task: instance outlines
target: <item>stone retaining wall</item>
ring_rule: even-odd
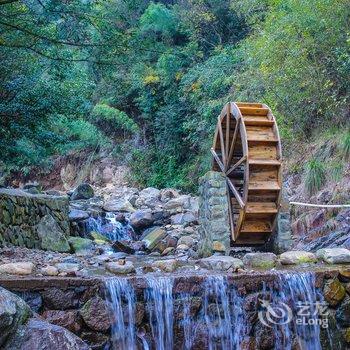
[[[23,280],[0,279],[0,286],[18,294],[31,306],[32,310],[38,313],[48,322],[63,326],[74,333],[85,341],[94,349],[105,349],[110,347],[110,330],[111,322],[108,311],[109,307],[105,300],[105,287],[103,279],[60,278],[23,278]],[[350,323],[349,312],[350,302],[347,294],[349,283],[350,274],[348,270],[340,271],[333,270],[314,273],[316,286],[322,292],[328,305],[327,309],[329,328],[322,329],[320,334],[322,349],[346,349],[345,343],[349,344]],[[226,275],[228,285],[234,285],[242,298],[242,307],[249,321],[249,332],[244,349],[259,350],[274,350],[276,340],[270,328],[264,326],[258,321],[259,301],[263,294],[268,295],[274,288],[278,288],[278,274],[268,272],[264,273]],[[189,293],[189,303],[191,315],[195,320],[200,316],[204,301],[203,294],[207,275],[189,275],[185,276],[173,276],[173,289],[174,350],[184,348],[185,337],[182,324],[184,295]],[[147,307],[153,307],[145,302],[144,293],[149,281],[143,277],[133,277],[128,279],[135,290],[137,298],[135,319],[137,328],[144,332],[147,340],[152,346],[150,321]],[[199,322],[192,349],[207,349],[207,333],[204,326]],[[216,310],[217,305],[209,304],[209,310]]]
[[[70,233],[68,214],[69,207],[67,197],[50,196],[41,194],[34,195],[20,190],[12,189],[0,189],[0,246],[5,246],[9,244],[30,248],[35,248],[60,251],[69,251],[69,246],[66,238]]]
[[[225,177],[220,172],[210,171],[200,178],[199,195],[200,193],[199,204],[199,226],[200,238],[200,251],[202,256],[210,256],[213,251],[219,251],[227,253],[230,247],[230,228],[228,214],[228,208],[227,189]]]

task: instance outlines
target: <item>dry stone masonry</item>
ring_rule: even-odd
[[[5,246],[9,244],[23,247],[66,252],[70,250],[69,244],[67,239],[69,235],[69,222],[68,213],[69,209],[68,198],[64,196],[52,196],[41,194],[31,194],[21,190],[9,189],[0,189],[0,246]]]
[[[210,256],[214,251],[227,253],[230,247],[230,228],[228,218],[228,205],[226,181],[224,176],[221,173],[213,171],[208,171],[200,180],[200,184],[199,191],[200,195],[199,204],[199,220],[200,226],[199,230],[201,239],[200,242],[201,246],[200,251],[203,256]]]

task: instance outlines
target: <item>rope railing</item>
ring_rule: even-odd
[[[338,205],[340,204],[315,204],[299,202],[289,202],[290,205],[297,205],[311,207],[328,208],[350,208],[350,204]]]

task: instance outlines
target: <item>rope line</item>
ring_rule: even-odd
[[[290,202],[291,205],[298,205],[312,207],[330,208],[350,208],[350,204],[339,205],[335,204],[315,204],[299,202]]]

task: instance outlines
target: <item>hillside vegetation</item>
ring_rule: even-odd
[[[316,133],[332,132],[334,126],[342,130],[342,162],[348,162],[350,153],[349,112],[350,62],[350,9],[348,0],[215,0],[133,1],[129,0],[81,1],[30,0],[26,1],[0,0],[0,177],[15,172],[27,173],[34,167],[49,170],[54,155],[62,155],[83,150],[94,154],[104,149],[131,167],[133,180],[143,186],[172,186],[193,191],[197,186],[197,178],[210,166],[209,149],[218,113],[227,101],[259,101],[269,104],[278,119],[285,148],[297,148],[299,141],[307,139]],[[322,160],[311,159],[305,171],[311,193],[318,190],[325,178]]]

